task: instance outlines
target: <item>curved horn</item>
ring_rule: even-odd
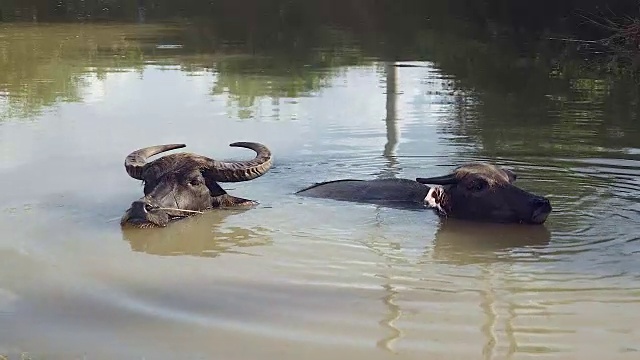
[[[213,174],[212,175],[215,181],[226,182],[235,182],[248,181],[264,175],[272,166],[272,155],[270,151],[266,146],[259,143],[251,142],[236,142],[229,145],[232,147],[240,147],[250,149],[256,151],[256,156],[253,160],[245,161],[226,162],[209,159],[211,163],[209,167]]]
[[[171,150],[185,147],[185,144],[168,144],[164,145],[159,145],[147,147],[132,152],[125,158],[125,168],[128,174],[133,178],[139,180],[143,180],[143,171],[147,158],[157,154]]]
[[[425,178],[416,178],[416,181],[423,184],[444,185],[453,184],[457,182],[458,180],[453,173],[437,177]]]

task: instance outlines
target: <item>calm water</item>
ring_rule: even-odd
[[[398,62],[417,66],[399,67],[361,52],[350,42],[315,48],[296,58],[241,52],[231,46],[221,51],[205,51],[184,39],[191,30],[169,25],[1,25],[0,31],[0,355],[28,354],[34,358],[145,359],[201,358],[344,359],[523,359],[527,358],[636,359],[640,356],[640,200],[640,125],[637,98],[622,85],[588,79],[541,77],[537,67],[506,69],[490,63],[464,68],[425,33],[427,55]],[[298,197],[293,192],[314,182],[340,178],[413,177],[439,175],[468,160],[488,160],[512,167],[519,175],[519,186],[550,197],[555,209],[544,227],[482,225],[451,221],[442,223],[432,212],[408,211]],[[274,152],[275,165],[267,175],[250,182],[223,185],[231,194],[261,201],[260,207],[244,212],[214,212],[158,230],[122,232],[117,221],[143,188],[124,171],[123,158],[133,149],[159,143],[185,142],[187,150],[229,160],[252,158],[252,151],[228,148],[228,143],[247,140],[265,142]]]

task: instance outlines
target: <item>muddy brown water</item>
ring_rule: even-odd
[[[171,359],[175,358],[272,359],[508,359],[548,358],[559,359],[637,359],[640,354],[640,181],[640,123],[634,101],[598,82],[585,85],[578,78],[561,91],[551,86],[543,97],[511,99],[468,87],[429,58],[408,62],[416,67],[395,67],[382,60],[363,56],[329,66],[276,67],[254,55],[189,53],[183,44],[168,41],[160,25],[4,25],[0,30],[0,355],[26,354],[35,359]],[[432,213],[296,197],[293,192],[312,183],[339,178],[414,177],[442,174],[461,162],[486,159],[515,169],[520,187],[549,196],[555,209],[543,227],[493,225],[440,220]],[[250,182],[223,185],[231,194],[261,201],[257,208],[247,211],[210,212],[160,230],[122,231],[117,221],[130,202],[142,194],[141,183],[126,176],[122,162],[129,151],[151,144],[185,142],[188,150],[227,160],[251,158],[251,151],[227,147],[234,141],[262,141],[272,149],[276,162],[269,174]]]

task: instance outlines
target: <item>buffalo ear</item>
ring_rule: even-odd
[[[448,174],[441,176],[437,177],[423,178],[416,178],[416,182],[423,184],[444,185],[448,185],[457,183],[458,181],[454,174]]]
[[[513,171],[509,169],[503,169],[503,171],[507,174],[510,183],[514,183],[515,182],[517,178],[517,174]]]
[[[200,170],[203,177],[205,181],[205,184],[209,190],[211,196],[214,197],[224,195],[228,193],[216,182],[215,178],[215,174],[209,168],[204,168]]]

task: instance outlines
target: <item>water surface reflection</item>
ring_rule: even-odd
[[[535,251],[543,249],[551,243],[551,231],[544,226],[512,224],[492,224],[478,223],[445,218],[439,225],[434,237],[432,259],[463,265],[477,263],[497,261],[525,261],[530,256],[535,255]]]
[[[225,253],[234,254],[248,254],[243,249],[252,247],[269,245],[272,241],[266,229],[253,229],[234,226],[225,226],[225,220],[231,216],[241,216],[244,211],[218,210],[173,222],[167,228],[147,229],[123,228],[122,233],[123,239],[129,243],[132,250],[146,253],[151,255],[170,256],[177,256],[186,255],[208,257],[217,257]]]

